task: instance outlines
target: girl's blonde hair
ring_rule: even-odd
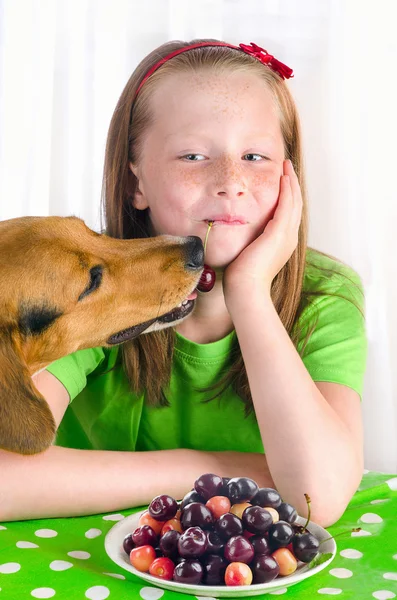
[[[104,169],[103,198],[107,234],[117,238],[141,238],[150,236],[148,210],[135,210],[133,202],[137,181],[129,167],[129,162],[138,164],[144,134],[151,122],[150,97],[160,80],[171,74],[209,70],[217,73],[234,71],[248,72],[259,76],[272,94],[278,111],[285,150],[285,158],[291,159],[302,192],[303,206],[297,247],[288,261],[274,279],[271,289],[271,296],[280,319],[295,345],[303,334],[295,326],[307,299],[302,289],[306,260],[308,219],[306,187],[302,151],[300,121],[292,95],[283,79],[269,67],[241,51],[219,46],[193,49],[175,56],[160,67],[145,83],[135,99],[135,94],[141,80],[151,67],[168,54],[188,45],[219,40],[194,40],[188,43],[179,41],[167,42],[149,54],[138,66],[125,86],[112,117],[107,140]],[[174,328],[145,334],[121,346],[124,367],[132,390],[136,395],[145,391],[147,402],[152,405],[162,406],[167,405],[166,392],[170,381],[175,335]],[[219,382],[200,391],[206,392],[215,390],[215,395],[203,401],[209,401],[219,396],[230,384],[244,402],[247,415],[253,408],[248,380],[241,352],[236,337],[231,357],[231,364]],[[302,352],[315,325],[306,332],[306,340]]]

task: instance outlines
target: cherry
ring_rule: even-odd
[[[241,519],[235,515],[231,513],[226,513],[216,520],[215,525],[215,531],[223,540],[227,541],[230,537],[243,534],[243,525]]]
[[[155,497],[151,502],[148,508],[148,511],[151,517],[158,521],[166,521],[172,519],[175,515],[178,509],[178,505],[175,499],[168,495],[164,494]]]
[[[177,530],[172,530],[165,533],[160,539],[159,546],[163,554],[167,557],[172,558],[176,558],[178,555],[178,541],[181,535]]]
[[[262,555],[267,554],[267,555],[271,553],[267,539],[264,535],[251,535],[253,536],[249,538],[249,540],[254,549],[255,555]]]
[[[132,537],[132,533],[128,534],[124,537],[123,544],[124,551],[125,551],[129,556],[131,551],[135,546],[135,544]]]
[[[273,526],[273,520],[272,516],[269,511],[259,506],[250,506],[244,510],[242,517],[243,524],[245,529],[252,533],[262,535],[267,531]]]
[[[174,572],[175,566],[173,562],[170,558],[164,557],[159,557],[154,560],[151,564],[149,569],[149,573],[154,576],[167,580],[172,580]]]
[[[287,522],[283,521],[278,521],[277,523],[273,524],[270,528],[268,532],[268,541],[270,546],[273,551],[279,548],[288,546],[292,540],[295,534],[295,532],[291,525]]]
[[[252,545],[245,537],[241,536],[232,536],[225,545],[224,550],[224,557],[230,562],[239,562],[249,564],[254,556],[254,549]]]
[[[207,548],[208,542],[206,533],[199,527],[190,527],[182,534],[178,540],[178,551],[180,556],[184,558],[197,558],[204,554]]]
[[[214,496],[208,500],[206,504],[207,508],[209,508],[213,515],[215,519],[230,511],[231,507],[230,501],[227,497],[223,496]]]
[[[293,548],[293,552],[297,559],[305,563],[307,563],[314,559],[318,552],[319,546],[320,545],[318,539],[314,535],[309,532],[300,534],[296,533],[293,538],[292,542]]]
[[[198,284],[197,289],[202,292],[207,292],[211,291],[214,286],[216,278],[215,272],[212,268],[205,264],[204,265],[204,269],[201,276]]]
[[[195,559],[184,559],[176,565],[174,572],[174,581],[187,584],[200,584],[203,576],[203,567],[199,561]]]
[[[271,581],[277,577],[280,573],[280,569],[279,565],[275,559],[270,555],[266,555],[262,554],[256,556],[251,564],[251,566],[253,573],[254,584],[265,583]]]
[[[221,556],[214,554],[210,554],[202,560],[202,562],[204,569],[204,577],[203,582],[207,585],[222,585],[224,582],[224,578],[225,572],[227,565],[227,561]]]
[[[204,498],[193,489],[184,496],[180,505],[180,509],[183,509],[186,505],[191,503],[194,502],[199,502],[203,504],[206,502]]]
[[[223,485],[223,481],[221,477],[217,475],[211,473],[207,473],[202,475],[195,481],[194,486],[196,492],[203,498],[207,501],[211,498],[215,496],[220,496],[222,492]]]
[[[251,499],[251,504],[260,506],[264,508],[271,507],[277,509],[282,502],[281,496],[277,491],[272,488],[260,488],[256,495]]]
[[[249,478],[245,477],[234,477],[236,478],[231,478],[227,484],[227,495],[233,504],[238,503],[249,502],[258,492],[258,486],[255,481]]]
[[[207,508],[204,504],[197,502],[193,502],[187,505],[186,505],[182,512],[181,519],[182,528],[185,530],[191,527],[200,527],[203,529],[210,529],[214,521],[213,516],[209,508]]]
[[[284,502],[282,502],[277,508],[277,513],[278,511],[280,520],[285,521],[292,524],[296,521],[298,515],[296,510],[293,506],[288,503]]]
[[[148,525],[142,525],[135,529],[132,535],[132,540],[135,546],[137,547],[146,545],[150,545],[154,547],[157,545],[157,535],[153,529]]]
[[[295,556],[285,547],[281,547],[273,552],[272,557],[275,559],[279,566],[280,572],[278,573],[282,576],[286,576],[290,575],[296,571],[297,567],[297,560]]]
[[[142,572],[148,572],[151,564],[156,558],[156,552],[152,545],[144,545],[132,549],[130,555],[130,561],[133,567]]]
[[[225,583],[227,586],[231,586],[250,585],[252,582],[253,574],[250,568],[247,564],[240,562],[231,562],[227,567],[225,573]]]

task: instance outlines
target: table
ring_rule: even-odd
[[[114,564],[104,550],[104,538],[109,529],[119,520],[143,508],[140,507],[116,513],[73,518],[46,519],[0,523],[0,600],[21,600],[27,598],[55,598],[59,600],[75,600],[79,599],[102,600],[109,599],[166,600],[196,600],[195,596],[178,594],[148,585],[143,581]],[[369,599],[386,600],[397,597],[397,475],[365,471],[360,485],[341,519],[327,530],[333,535],[360,526],[362,531],[337,538],[338,552],[332,563],[320,573],[291,587],[255,598],[268,600],[274,595],[293,596],[294,600],[309,600],[337,595],[341,598],[360,600]]]

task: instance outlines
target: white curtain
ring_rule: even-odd
[[[96,231],[100,225],[99,203],[106,133],[117,99],[136,64],[153,48],[170,39],[190,40],[196,37],[214,37],[235,43],[255,41],[295,70],[295,78],[288,82],[299,108],[302,120],[310,202],[310,244],[351,264],[362,276],[366,293],[369,352],[363,403],[365,427],[365,467],[397,473],[397,316],[397,289],[394,251],[397,219],[396,168],[397,108],[396,79],[397,57],[397,3],[393,0],[370,2],[350,0],[205,0],[194,2],[179,0],[0,0],[0,220],[26,215],[79,215]]]

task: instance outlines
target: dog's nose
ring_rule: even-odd
[[[185,246],[185,267],[190,270],[198,270],[203,268],[204,264],[204,249],[202,240],[196,236],[188,236]]]

